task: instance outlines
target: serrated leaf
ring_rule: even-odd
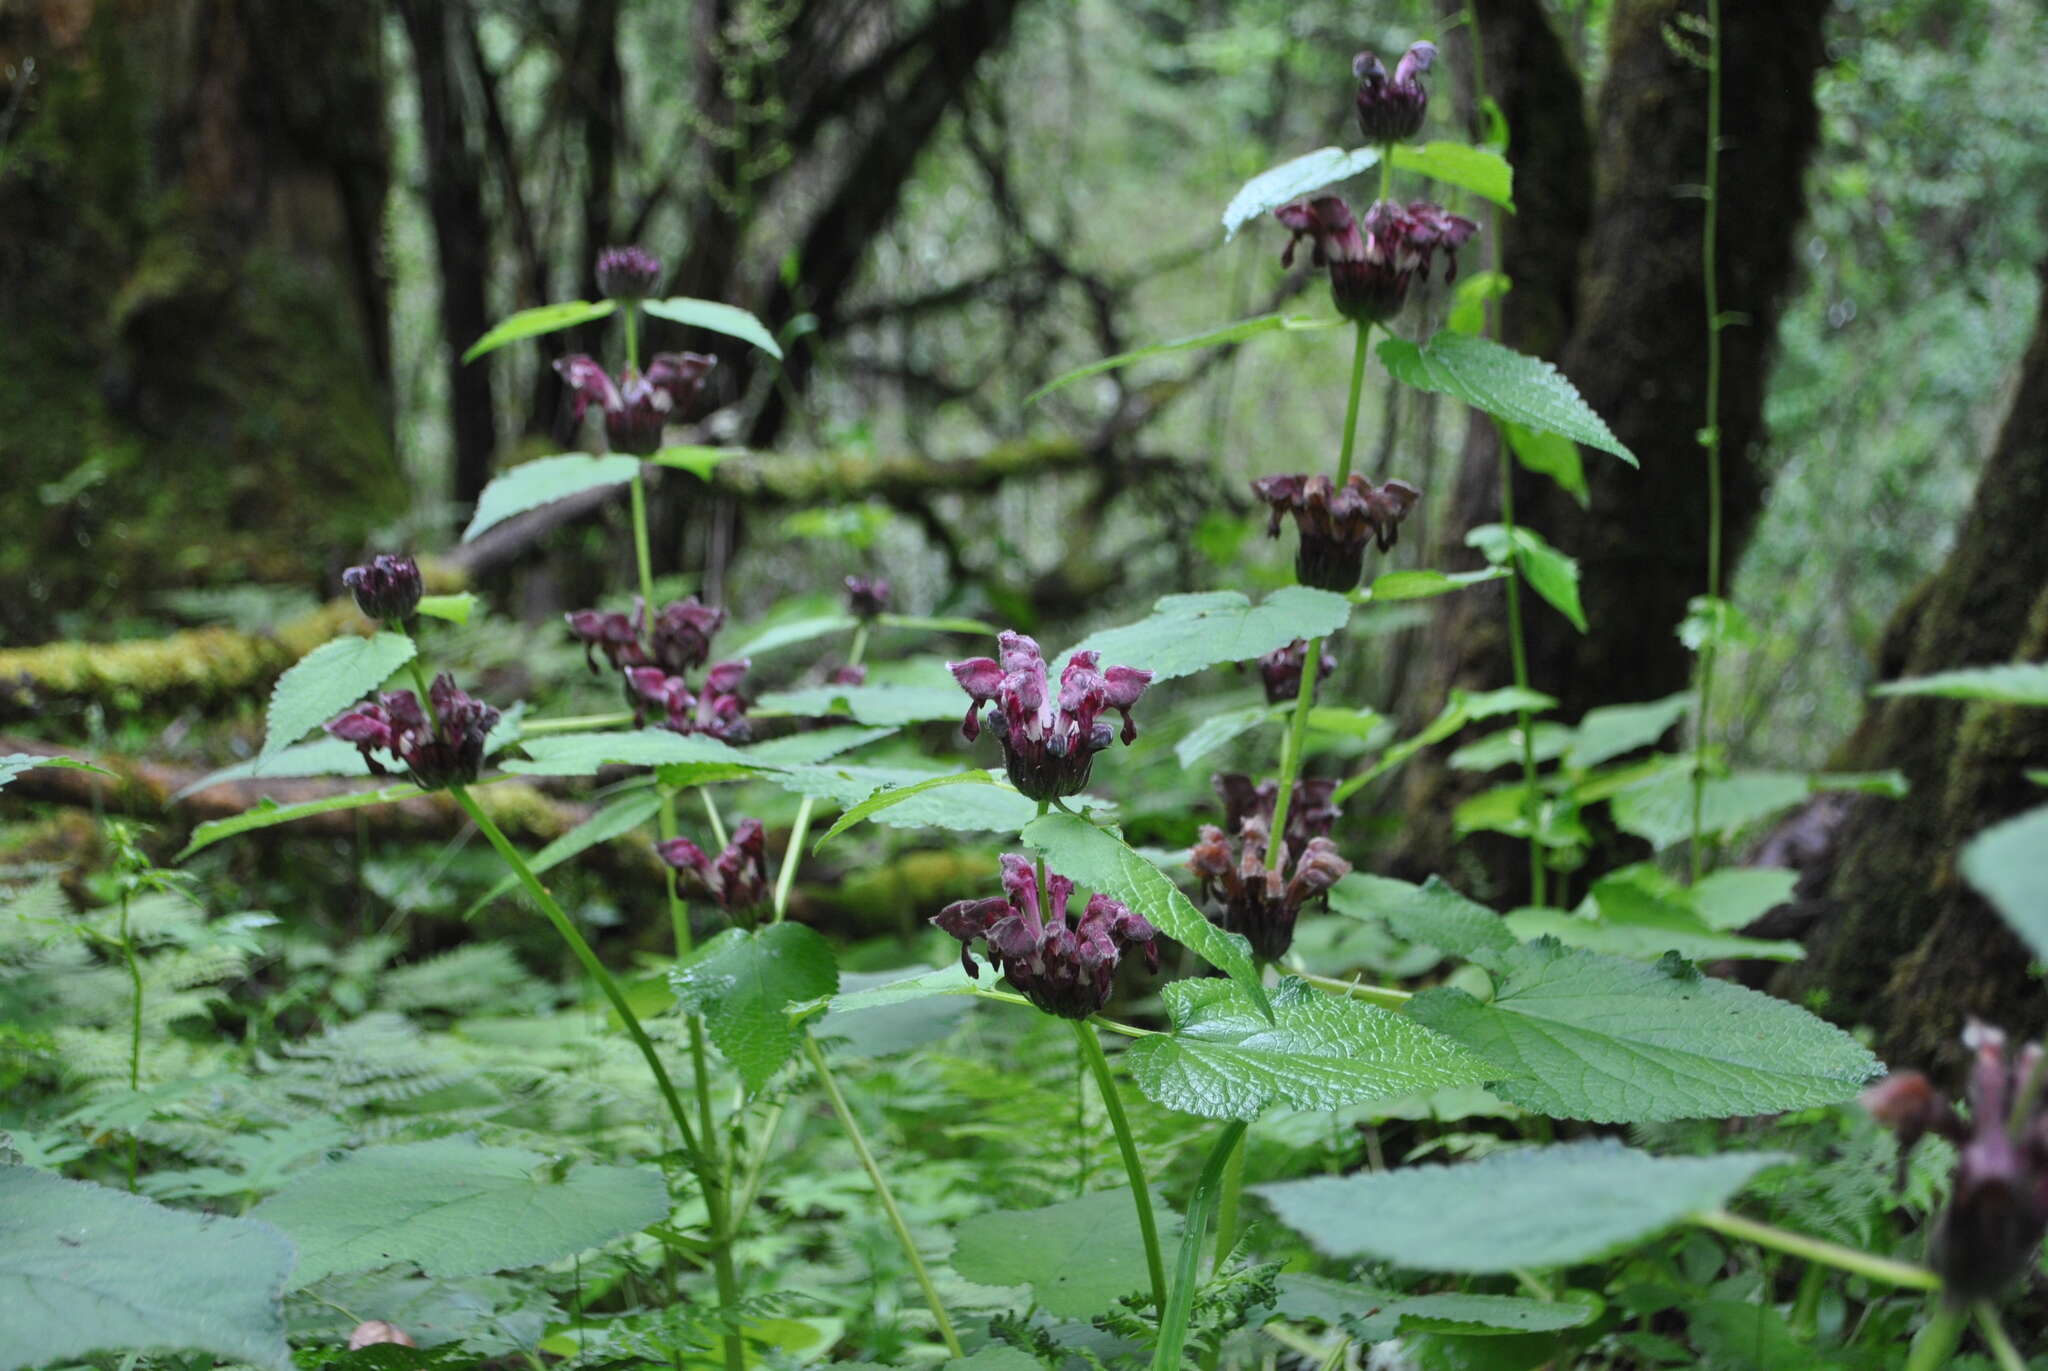
[[[467,625],[479,597],[471,592],[456,593],[422,597],[417,606],[417,613],[461,625]]]
[[[1577,444],[1562,435],[1536,430],[1514,422],[1503,421],[1501,425],[1503,436],[1515,458],[1524,469],[1550,477],[1583,508],[1590,504],[1590,494]]]
[[[490,329],[464,352],[462,362],[467,363],[510,342],[562,330],[609,316],[617,309],[616,301],[601,300],[596,302],[574,301],[559,302],[516,312]]]
[[[689,326],[702,328],[742,340],[766,352],[779,361],[783,360],[783,351],[771,333],[757,317],[744,309],[725,303],[688,297],[669,297],[665,299],[643,301],[639,307],[650,316]]]
[[[1468,191],[1513,212],[1513,169],[1506,159],[1496,152],[1454,141],[1434,140],[1425,144],[1396,144],[1391,151],[1394,166]]]
[[[813,717],[849,716],[861,724],[898,726],[912,723],[962,719],[967,711],[967,696],[955,686],[874,684],[856,686],[832,685],[768,692],[758,699],[756,713]]]
[[[862,1058],[888,1056],[928,1044],[949,1034],[974,1007],[974,985],[957,961],[934,973],[922,967],[871,973],[844,972],[840,979],[840,993],[830,999],[812,1031],[833,1054]]]
[[[1986,898],[2037,957],[2048,962],[2048,806],[2032,809],[1983,831],[1964,846],[1959,866],[1964,877]]]
[[[597,845],[624,836],[652,820],[661,808],[661,797],[653,788],[628,792],[605,804],[587,819],[555,838],[526,860],[532,874],[539,875]],[[464,909],[462,917],[467,921],[486,905],[520,887],[518,876],[507,874]]]
[[[751,931],[732,928],[705,945],[697,956],[675,967],[668,978],[683,1008],[703,1015],[711,1039],[751,1091],[759,1091],[799,1049],[803,1029],[788,1011],[791,1004],[834,994],[839,982],[833,950],[820,934],[802,924],[783,922]]]
[[[1648,864],[1638,864],[1607,873],[1596,880],[1578,910],[1571,913],[1554,909],[1522,909],[1509,914],[1505,922],[1525,942],[1548,934],[1569,945],[1641,960],[1655,960],[1671,952],[1693,961],[1734,958],[1788,961],[1801,959],[1805,953],[1798,942],[1744,938],[1708,924],[1695,909],[1695,892]]]
[[[1421,390],[1448,395],[1497,417],[1539,431],[1553,433],[1616,455],[1633,466],[1639,462],[1583,400],[1573,385],[1552,365],[1485,339],[1446,331],[1438,333],[1424,348],[1395,336],[1382,341],[1376,349],[1383,364],[1394,378]]]
[[[814,854],[830,839],[863,821],[935,789],[967,783],[993,786],[996,780],[989,772],[976,770],[962,773],[933,776],[903,785],[883,787],[844,811],[839,818],[813,845]]]
[[[1812,791],[1811,779],[1803,773],[1762,771],[1709,778],[1701,790],[1700,829],[1708,835],[1725,834],[1747,827],[1804,800]],[[1610,806],[1616,825],[1661,850],[1688,839],[1692,833],[1693,775],[1687,770],[1669,770],[1615,794]]]
[[[896,728],[843,725],[798,732],[751,744],[743,752],[751,762],[770,767],[800,767],[818,764],[875,741],[892,736],[897,732]]]
[[[1428,945],[1454,956],[1469,957],[1484,949],[1502,950],[1515,946],[1516,936],[1493,910],[1464,896],[1434,874],[1421,885],[1355,872],[1343,877],[1330,891],[1331,909],[1348,917],[1384,921],[1397,937],[1409,942]]]
[[[1347,1282],[1291,1273],[1282,1275],[1276,1312],[1285,1317],[1313,1320],[1341,1328],[1361,1343],[1376,1343],[1398,1336],[1431,1331],[1474,1335],[1560,1331],[1585,1324],[1599,1312],[1593,1306],[1575,1302],[1459,1292],[1412,1295]]]
[[[526,461],[493,478],[480,495],[471,520],[461,536],[465,543],[506,519],[592,488],[627,484],[639,468],[640,458],[617,454],[596,457],[580,454],[563,454]]]
[[[648,728],[628,731],[563,734],[522,740],[521,745],[531,760],[505,762],[505,770],[522,774],[552,776],[590,776],[606,765],[656,766],[667,764],[709,763],[755,770],[767,769],[770,765],[731,745],[702,734],[683,735],[660,729]]]
[[[1016,832],[1037,815],[1037,805],[1003,783],[950,789],[941,794],[918,792],[871,813],[876,823],[905,828],[941,827],[962,831]],[[941,775],[956,775],[903,768],[835,764],[786,769],[767,778],[794,793],[825,799],[842,808],[855,806],[887,787],[909,787]],[[1084,796],[1070,798],[1069,803],[1092,808],[1095,802]]]
[[[552,1262],[659,1222],[669,1214],[669,1198],[663,1175],[655,1168],[579,1164],[563,1169],[563,1159],[519,1149],[482,1146],[460,1137],[360,1149],[298,1177],[251,1212],[285,1232],[300,1250],[292,1288],[300,1289],[333,1274],[371,1270],[396,1264],[416,1267],[430,1277],[453,1278]]]
[[[964,1279],[991,1286],[1030,1286],[1038,1304],[1055,1317],[1082,1320],[1111,1308],[1120,1296],[1139,1292],[1149,1285],[1146,1252],[1129,1189],[1101,1190],[1037,1209],[990,1211],[970,1217],[955,1226],[951,1266]],[[1178,1230],[1171,1213],[1155,1205],[1164,1242]]]
[[[276,1229],[262,1222],[170,1209],[139,1197],[19,1165],[0,1165],[0,1324],[0,1371],[82,1360],[94,1352],[159,1351],[197,1352],[280,1371],[291,1366],[280,1299],[293,1261],[292,1245]]]
[[[220,784],[254,778],[275,779],[323,776],[367,776],[372,774],[359,749],[344,740],[322,736],[212,772],[174,793],[172,799],[179,799]]]
[[[1172,981],[1161,990],[1175,1031],[1142,1037],[1125,1048],[1121,1060],[1144,1095],[1164,1107],[1207,1118],[1252,1120],[1273,1105],[1322,1110],[1494,1079],[1497,1069],[1401,1015],[1361,1001],[1318,992],[1296,977],[1285,977],[1271,994],[1271,1022],[1236,984],[1209,978]]]
[[[1431,598],[1487,582],[1503,579],[1508,573],[1504,568],[1489,567],[1471,572],[1447,573],[1431,569],[1421,569],[1387,572],[1375,578],[1369,585],[1354,593],[1353,598],[1361,603],[1374,602],[1395,602]]]
[[[980,620],[957,616],[924,616],[893,614],[881,614],[876,622],[885,627],[934,632],[971,634],[981,636],[995,636],[999,631],[998,627]]]
[[[46,767],[92,771],[97,774],[111,776],[115,773],[93,765],[63,756],[28,753],[0,754],[0,789],[25,771]]]
[[[1519,765],[1523,758],[1523,733],[1519,726],[1511,725],[1456,749],[1446,761],[1452,769],[1490,771],[1509,765]],[[1537,764],[1554,760],[1565,752],[1571,740],[1571,730],[1552,722],[1532,723],[1529,735],[1531,760]]]
[[[1665,962],[1655,966],[1573,949],[1546,940],[1484,955],[1483,962],[1498,976],[1494,999],[1483,1003],[1461,989],[1437,988],[1419,993],[1407,1012],[1495,1064],[1507,1077],[1494,1091],[1513,1103],[1557,1117],[1617,1123],[1760,1114],[1840,1102],[1882,1069],[1869,1052],[1842,1031],[1781,1000]]]
[[[1526,526],[1515,527],[1512,542],[1515,563],[1527,583],[1583,633],[1589,631],[1578,590],[1580,572],[1576,560],[1551,545],[1542,536]],[[1465,540],[1498,566],[1506,562],[1509,555],[1509,530],[1501,524],[1489,524],[1470,529]]]
[[[1256,606],[1236,590],[1161,596],[1148,617],[1134,623],[1095,632],[1063,654],[1054,667],[1059,670],[1079,650],[1097,651],[1105,666],[1120,665],[1153,671],[1156,680],[1174,679],[1225,662],[1249,661],[1299,639],[1322,638],[1345,626],[1353,605],[1347,596],[1308,587],[1292,586],[1277,590]]]
[[[1880,696],[1922,695],[2030,706],[2048,706],[2048,663],[2012,663],[1985,667],[1967,668],[1882,683],[1873,688],[1872,694]]]
[[[1347,150],[1332,145],[1297,157],[1254,176],[1237,191],[1223,212],[1222,223],[1228,241],[1241,226],[1271,211],[1378,165],[1381,150],[1373,146]]]
[[[756,657],[781,648],[807,642],[836,633],[851,632],[859,623],[852,615],[832,614],[776,623],[728,645],[723,651],[730,657]]]
[[[1693,696],[1683,691],[1652,702],[1598,707],[1587,712],[1573,731],[1572,741],[1564,756],[1565,765],[1576,770],[1587,770],[1637,749],[1652,746],[1683,718],[1691,707]]]
[[[1384,1172],[1278,1182],[1251,1187],[1286,1222],[1331,1257],[1380,1259],[1407,1268],[1480,1274],[1567,1266],[1608,1256],[1701,1212],[1718,1208],[1763,1169],[1792,1159],[1780,1153],[1728,1153],[1705,1157],[1657,1158],[1608,1139],[1546,1147],[1505,1149],[1468,1164],[1411,1166]]]
[[[415,643],[403,633],[379,632],[367,637],[347,636],[320,645],[283,673],[272,690],[267,713],[265,742],[258,756],[271,756],[375,690],[416,655]]]
[[[1791,899],[1800,874],[1789,869],[1758,868],[1728,868],[1711,873],[1692,886],[1691,895],[1695,910],[1710,927],[1723,930],[1739,929],[1753,922],[1771,909]]]
[[[243,833],[329,812],[395,802],[428,793],[411,783],[400,783],[378,789],[348,793],[285,806],[266,800],[240,814],[204,823],[196,827],[186,845],[173,860],[178,862],[215,843]]]
[[[1292,315],[1273,313],[1224,325],[1198,333],[1152,344],[1097,360],[1061,374],[1028,395],[1024,402],[1027,407],[1054,391],[1080,380],[1154,357],[1182,351],[1237,343],[1268,332],[1313,330],[1344,322],[1341,318]]]
[[[1457,282],[1452,295],[1452,302],[1445,319],[1445,328],[1466,335],[1477,335],[1485,332],[1485,305],[1489,301],[1506,296],[1512,291],[1513,280],[1501,271],[1481,270],[1465,276]]]
[[[1216,927],[1185,897],[1165,874],[1115,835],[1072,813],[1048,813],[1033,820],[1021,830],[1024,843],[1043,854],[1050,868],[1089,890],[1104,893],[1123,902],[1157,929],[1230,977],[1266,1013],[1268,1001],[1245,939]]]
[[[1195,766],[1200,760],[1261,723],[1284,718],[1287,711],[1272,706],[1256,705],[1239,709],[1210,714],[1176,742],[1174,749],[1177,760],[1184,769]]]

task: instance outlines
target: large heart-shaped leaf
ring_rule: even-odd
[[[682,1006],[703,1015],[711,1038],[751,1091],[763,1087],[800,1047],[802,1030],[789,1011],[790,1004],[832,995],[839,985],[836,963],[830,944],[815,931],[801,924],[775,923],[753,931],[734,929],[724,932],[671,972],[670,981]]]
[[[1148,1283],[1146,1253],[1130,1191],[1121,1189],[1098,1191],[1038,1209],[989,1211],[957,1224],[951,1265],[966,1280],[993,1286],[1029,1285],[1039,1305],[1058,1318],[1085,1319],[1112,1307],[1118,1297],[1145,1289]],[[1170,1240],[1179,1230],[1173,1213],[1156,1204],[1163,1240]]]
[[[1309,587],[1291,586],[1275,591],[1257,606],[1238,591],[1220,591],[1162,596],[1155,604],[1151,615],[1141,621],[1093,633],[1062,656],[1056,668],[1082,650],[1099,652],[1104,665],[1122,665],[1152,671],[1157,680],[1174,679],[1223,662],[1249,661],[1299,639],[1320,638],[1341,629],[1349,619],[1353,603],[1345,596]]]

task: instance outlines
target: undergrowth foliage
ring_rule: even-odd
[[[1893,776],[1731,772],[1702,748],[1657,750],[1698,709],[1716,650],[1740,634],[1716,564],[1697,614],[1669,628],[1705,655],[1699,694],[1544,718],[1555,709],[1521,659],[1522,591],[1584,628],[1572,552],[1504,507],[1472,533],[1490,566],[1456,574],[1386,567],[1403,522],[1440,492],[1355,466],[1364,370],[1376,359],[1396,384],[1454,398],[1501,426],[1502,460],[1583,482],[1576,444],[1634,463],[1554,367],[1486,338],[1497,272],[1456,277],[1456,257],[1513,206],[1496,108],[1489,143],[1415,142],[1428,110],[1435,45],[1353,62],[1364,147],[1321,149],[1254,177],[1223,222],[1271,237],[1282,264],[1305,237],[1332,314],[1265,316],[1076,369],[1049,389],[1169,350],[1317,329],[1350,346],[1340,450],[1245,492],[1266,507],[1299,582],[1255,598],[1197,586],[1050,654],[1023,625],[904,613],[887,579],[852,567],[842,607],[734,624],[725,606],[657,591],[647,488],[696,478],[739,453],[698,442],[697,407],[717,358],[679,352],[640,363],[647,317],[722,335],[779,359],[778,333],[722,302],[660,296],[663,264],[638,247],[609,249],[596,265],[606,299],[526,310],[469,350],[615,320],[624,356],[558,366],[580,417],[597,409],[606,451],[543,456],[502,473],[482,495],[466,536],[575,493],[625,487],[636,585],[565,617],[553,651],[581,658],[610,707],[598,714],[497,697],[461,634],[489,636],[489,606],[441,579],[433,558],[381,551],[342,578],[364,618],[278,681],[255,762],[235,774],[375,776],[369,786],[203,824],[165,870],[110,827],[111,856],[81,887],[21,872],[0,900],[0,1365],[466,1368],[973,1364],[979,1371],[1185,1366],[1939,1366],[1971,1316],[2006,1359],[1997,1303],[2036,1259],[2048,1205],[2042,1053],[1972,1027],[1978,1065],[1965,1112],[1917,1075],[1892,1076],[1852,1037],[1811,1014],[1710,974],[1700,964],[1799,955],[1741,931],[1790,888],[1787,873],[1711,866],[1716,846],[1820,789],[1897,793]],[[487,845],[496,866],[442,854],[356,874],[395,911],[323,938],[299,911],[232,912],[188,872],[222,877],[217,845],[321,813],[447,796]],[[1465,693],[1411,734],[1343,692],[1376,618],[1398,603],[1502,582],[1518,678]],[[1460,806],[1461,833],[1496,832],[1528,845],[1530,900],[1496,911],[1438,876],[1416,885],[1377,875],[1348,818],[1392,813],[1389,779],[1424,748],[1449,747],[1452,769],[1510,776]],[[801,865],[841,861],[841,879],[911,849],[948,862],[951,902],[891,889],[889,933],[834,941],[796,916]],[[2048,958],[2037,854],[2045,810],[1984,836],[1962,868]],[[501,822],[522,778],[580,792],[586,817],[537,851],[524,851]],[[436,954],[406,959],[398,926],[430,908],[476,920]],[[2048,704],[2038,674],[1919,683],[1945,693]],[[1599,826],[1642,839],[1658,859],[1578,876]],[[1377,195],[1361,211],[1332,187],[1376,175]],[[1393,197],[1397,169],[1451,204]],[[46,757],[0,757],[0,784]]]

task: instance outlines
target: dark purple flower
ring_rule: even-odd
[[[768,902],[770,890],[765,853],[765,833],[759,821],[750,818],[739,821],[723,851],[714,859],[688,838],[677,837],[656,844],[657,855],[677,873],[678,884],[695,884],[729,915],[753,911]]]
[[[648,652],[652,662],[673,674],[680,674],[700,666],[709,659],[711,640],[727,619],[726,609],[704,605],[693,595],[684,600],[670,602],[656,615],[651,631]]]
[[[595,267],[595,275],[599,290],[607,298],[623,301],[638,301],[652,294],[662,273],[662,262],[655,255],[637,246],[617,246],[604,249],[598,256]]]
[[[834,668],[827,674],[826,681],[829,685],[859,686],[865,684],[868,668],[863,664],[849,664]]]
[[[381,553],[364,564],[348,568],[342,575],[342,583],[352,594],[360,610],[369,618],[383,622],[403,621],[413,616],[423,595],[423,578],[414,557]]]
[[[1087,785],[1094,754],[1107,747],[1116,735],[1100,715],[1112,708],[1123,716],[1122,740],[1127,746],[1137,735],[1130,711],[1153,677],[1153,672],[1123,667],[1098,670],[1096,652],[1075,652],[1062,675],[1057,698],[1051,691],[1040,646],[1027,635],[1006,631],[999,635],[1000,660],[981,658],[947,664],[971,700],[962,728],[969,741],[978,736],[983,705],[993,705],[989,723],[1002,745],[1009,781],[1021,794],[1038,801],[1077,793]]]
[[[717,360],[713,356],[690,353],[656,354],[644,375],[630,369],[615,383],[598,362],[583,354],[558,359],[553,365],[573,393],[575,417],[579,422],[593,403],[602,409],[610,451],[643,457],[660,449],[665,424],[684,417],[694,404]]]
[[[845,578],[844,584],[847,594],[849,612],[862,621],[871,621],[888,611],[891,593],[890,583],[885,579],[850,575]]]
[[[751,736],[751,724],[744,714],[748,704],[738,689],[751,663],[746,658],[713,664],[707,671],[702,691],[692,691],[682,676],[666,674],[659,666],[630,667],[625,670],[626,694],[637,724],[643,721],[646,707],[652,705],[662,713],[655,726],[683,734],[703,733],[729,743],[746,742]]]
[[[1203,824],[1188,863],[1200,879],[1202,894],[1216,904],[1212,917],[1227,930],[1246,937],[1255,955],[1271,962],[1288,951],[1302,906],[1322,896],[1352,869],[1325,834],[1336,812],[1328,803],[1329,782],[1304,783],[1323,787],[1319,806],[1298,784],[1287,827],[1288,841],[1283,843],[1276,866],[1265,865],[1272,825],[1272,800],[1277,788],[1271,781],[1253,790],[1245,777],[1216,777],[1218,792],[1225,792],[1225,781],[1243,782],[1252,804],[1241,811],[1225,795],[1236,846],[1223,828]],[[1296,826],[1297,810],[1305,822]]]
[[[395,758],[418,786],[431,790],[474,781],[481,767],[487,737],[500,718],[499,711],[457,689],[451,674],[441,673],[432,683],[428,694],[433,716],[430,721],[416,694],[408,689],[381,693],[374,702],[359,705],[324,725],[327,733],[355,745],[374,774],[385,774],[387,769],[372,751],[381,751]]]
[[[1299,639],[1259,658],[1257,664],[1269,704],[1290,704],[1298,700],[1307,648],[1305,640]],[[1317,683],[1329,677],[1336,668],[1336,656],[1325,648],[1319,655]]]
[[[1299,535],[1296,563],[1297,579],[1304,585],[1347,593],[1358,585],[1369,537],[1384,552],[1397,543],[1399,525],[1422,495],[1420,491],[1400,480],[1391,480],[1376,488],[1364,477],[1354,472],[1340,489],[1325,475],[1280,475],[1258,478],[1251,483],[1254,495],[1271,506],[1268,536],[1278,537],[1283,514],[1292,513]]]
[[[1340,812],[1333,800],[1338,781],[1303,777],[1295,780],[1284,837],[1290,846],[1299,849],[1315,837],[1328,837]],[[1219,773],[1212,775],[1212,788],[1224,806],[1224,828],[1236,833],[1248,819],[1256,818],[1270,829],[1278,791],[1277,781],[1267,780],[1256,784],[1242,773]]]
[[[1291,266],[1300,239],[1310,239],[1313,265],[1328,268],[1336,307],[1348,318],[1379,322],[1399,312],[1417,275],[1428,279],[1433,254],[1441,249],[1447,257],[1446,281],[1456,280],[1456,251],[1477,232],[1478,224],[1425,201],[1404,206],[1388,201],[1375,202],[1360,226],[1343,198],[1328,196],[1288,204],[1274,211],[1276,218],[1293,233],[1281,259],[1283,266]]]
[[[2048,1222],[2048,1112],[2038,1098],[2015,1128],[2010,1112],[2023,1084],[2036,1071],[2043,1049],[2036,1043],[2010,1058],[2003,1031],[1972,1020],[1963,1041],[1976,1052],[1969,1085],[1970,1118],[1967,1124],[1919,1072],[1893,1074],[1865,1092],[1862,1101],[1875,1118],[1899,1134],[1902,1178],[1906,1154],[1929,1131],[1956,1144],[1958,1156],[1949,1202],[1933,1221],[1927,1245],[1927,1261],[1954,1300],[1965,1301],[1994,1295],[2031,1267]]]
[[[1158,969],[1157,930],[1119,901],[1099,893],[1090,897],[1078,921],[1069,925],[1073,881],[1048,871],[1049,898],[1042,904],[1032,861],[1016,853],[1001,856],[1005,897],[960,901],[946,907],[930,921],[962,943],[962,965],[971,977],[979,977],[971,946],[977,938],[984,942],[987,957],[1016,990],[1045,1012],[1070,1019],[1085,1019],[1106,1005],[1122,953],[1134,945],[1142,948],[1149,969]]]
[[[593,675],[597,672],[594,651],[601,650],[614,668],[644,665],[647,659],[640,642],[639,623],[645,614],[637,603],[635,614],[585,609],[570,612],[564,616],[573,635],[585,646],[587,663]]]
[[[1391,81],[1378,57],[1370,51],[1360,51],[1353,60],[1353,70],[1359,84],[1355,102],[1360,126],[1367,141],[1382,144],[1411,140],[1422,128],[1429,95],[1418,78],[1430,69],[1438,52],[1432,43],[1421,40],[1410,47],[1398,63]]]

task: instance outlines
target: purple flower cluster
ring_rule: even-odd
[[[1308,646],[1304,640],[1296,640],[1259,658],[1257,664],[1268,704],[1292,704],[1298,699]],[[1318,685],[1333,673],[1337,665],[1336,656],[1325,648],[1320,652],[1316,680]]]
[[[1438,52],[1432,43],[1421,40],[1410,47],[1397,64],[1391,80],[1379,58],[1371,51],[1360,51],[1353,60],[1353,72],[1359,83],[1354,103],[1361,129],[1368,142],[1385,144],[1410,140],[1422,129],[1429,95],[1418,78],[1432,66]]]
[[[712,639],[727,618],[725,609],[704,605],[694,596],[664,605],[649,628],[644,603],[636,599],[633,614],[584,608],[564,616],[573,635],[584,645],[590,670],[597,672],[596,653],[602,652],[613,668],[622,671],[627,702],[641,719],[650,705],[658,712],[658,726],[682,733],[702,732],[735,743],[751,736],[740,688],[750,664],[747,658],[715,663],[707,671],[702,690],[693,690],[684,677],[708,661]]]
[[[407,690],[384,692],[372,702],[360,704],[327,723],[324,731],[356,746],[374,774],[385,774],[387,769],[375,754],[380,751],[394,758],[418,786],[432,790],[474,781],[482,765],[487,737],[500,718],[499,711],[459,690],[450,674],[441,673],[428,690],[431,719],[414,692]]]
[[[693,691],[681,675],[667,675],[660,666],[630,667],[624,673],[636,723],[643,722],[648,706],[660,712],[655,725],[680,734],[702,733],[729,743],[746,742],[751,736],[751,726],[744,713],[748,703],[738,691],[750,664],[746,659],[717,663],[706,672],[702,689]]]
[[[1902,1180],[1907,1152],[1930,1132],[1956,1145],[1958,1158],[1949,1202],[1934,1220],[1927,1243],[1927,1260],[1953,1298],[1967,1300],[1994,1295],[2031,1267],[2048,1224],[2048,1111],[2037,1097],[2016,1123],[2010,1115],[2024,1085],[2040,1067],[2042,1047],[2030,1044],[2015,1057],[2008,1054],[2005,1033],[1994,1027],[1972,1020],[1963,1039],[1975,1054],[1968,1090],[1970,1113],[1967,1123],[1919,1071],[1893,1074],[1866,1091],[1861,1099],[1871,1115],[1899,1135]]]
[[[849,612],[864,622],[871,622],[889,610],[891,596],[890,581],[879,577],[871,578],[858,575],[849,575],[844,580]]]
[[[593,403],[601,408],[610,451],[644,457],[660,449],[666,424],[688,416],[717,361],[714,356],[684,352],[656,354],[644,375],[630,368],[615,381],[595,359],[581,353],[557,360],[553,365],[573,393],[575,418],[580,421]]]
[[[610,299],[636,302],[653,294],[662,273],[662,261],[652,253],[637,246],[614,246],[601,251],[595,263],[595,276],[600,293]]]
[[[1283,514],[1293,515],[1299,536],[1296,564],[1297,579],[1304,585],[1342,592],[1354,590],[1361,577],[1369,538],[1384,552],[1396,544],[1399,526],[1421,497],[1421,492],[1405,482],[1393,479],[1378,487],[1354,472],[1340,488],[1326,475],[1291,474],[1262,477],[1251,482],[1254,495],[1271,507],[1268,536],[1278,537]]]
[[[1280,261],[1291,267],[1299,240],[1309,239],[1313,265],[1328,268],[1336,308],[1348,318],[1376,322],[1390,318],[1404,306],[1414,277],[1428,278],[1434,253],[1443,252],[1447,260],[1446,281],[1456,280],[1456,253],[1478,230],[1477,223],[1420,200],[1404,206],[1384,200],[1373,204],[1360,225],[1342,197],[1326,196],[1285,205],[1274,211],[1276,218],[1293,233]]]
[[[1062,675],[1057,697],[1050,690],[1046,664],[1036,640],[1008,630],[999,635],[1000,660],[981,658],[949,663],[949,669],[972,700],[962,725],[969,741],[978,736],[983,706],[991,704],[990,726],[1002,745],[1009,779],[1017,791],[1034,800],[1048,800],[1080,792],[1088,784],[1093,755],[1108,746],[1116,735],[1101,714],[1112,709],[1123,716],[1122,740],[1127,746],[1137,735],[1130,711],[1154,676],[1152,672],[1125,667],[1098,670],[1096,652],[1075,652]]]
[[[769,901],[770,889],[765,852],[765,831],[758,820],[747,818],[737,824],[726,847],[714,859],[690,839],[679,837],[658,843],[655,850],[664,862],[675,871],[678,882],[693,885],[707,895],[730,916],[754,911]]]
[[[364,564],[343,571],[342,582],[366,617],[386,623],[405,621],[413,616],[423,595],[423,582],[420,570],[413,557],[394,554],[379,554]]]
[[[970,976],[979,978],[971,944],[980,938],[989,960],[1017,991],[1046,1013],[1070,1019],[1085,1019],[1106,1005],[1123,952],[1134,946],[1142,948],[1149,969],[1158,969],[1157,932],[1146,920],[1115,899],[1100,893],[1091,896],[1077,922],[1069,923],[1074,882],[1054,873],[1047,874],[1048,898],[1042,905],[1032,861],[1019,854],[1001,856],[1005,896],[960,901],[946,907],[930,921],[962,943],[962,964]]]
[[[1273,780],[1255,785],[1244,775],[1222,774],[1211,781],[1225,805],[1225,827],[1202,825],[1188,865],[1200,879],[1203,895],[1216,903],[1215,919],[1225,929],[1246,937],[1255,955],[1267,961],[1278,959],[1289,948],[1302,906],[1323,895],[1352,869],[1327,835],[1339,812],[1331,801],[1334,781],[1304,779],[1295,783],[1279,861],[1269,869],[1266,863],[1278,786]]]

